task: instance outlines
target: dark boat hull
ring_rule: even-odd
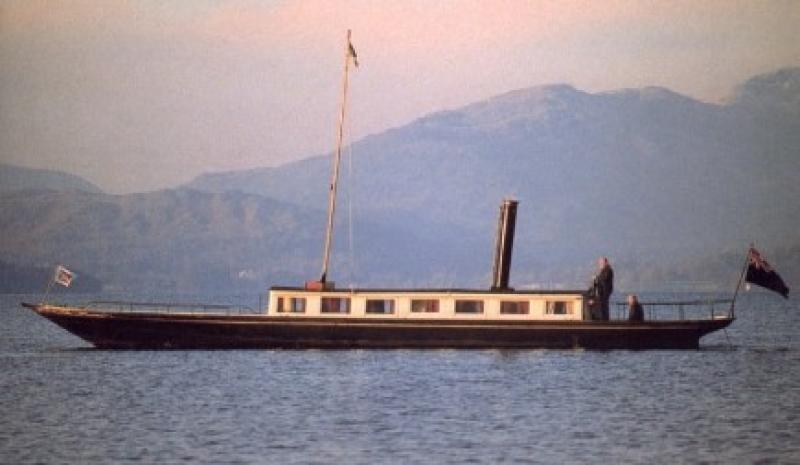
[[[734,320],[730,318],[680,321],[654,321],[642,323],[565,321],[561,322],[492,322],[473,320],[358,320],[343,318],[292,318],[255,315],[166,314],[93,311],[77,308],[22,304],[98,348],[111,349],[209,349],[334,348],[339,349],[362,348],[453,348],[476,349],[492,348],[525,349],[549,348],[560,349],[698,349],[701,336],[728,326]]]

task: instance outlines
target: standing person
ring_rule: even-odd
[[[628,296],[629,313],[628,320],[630,322],[636,322],[636,323],[644,321],[644,314],[642,306],[639,302],[636,294],[632,294]]]
[[[593,279],[592,290],[594,298],[595,318],[606,321],[609,320],[609,304],[610,296],[613,292],[613,271],[610,265],[607,257],[600,257],[597,262],[598,272]]]

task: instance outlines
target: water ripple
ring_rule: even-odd
[[[45,321],[0,299],[6,319],[0,333],[0,463],[324,464],[465,463],[800,463],[800,328],[795,315],[765,299],[752,306],[759,312],[740,311],[738,320],[729,330],[732,347],[723,333],[707,336],[700,351],[390,351],[98,351]]]

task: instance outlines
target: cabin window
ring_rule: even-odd
[[[350,298],[328,297],[322,297],[321,300],[320,313],[350,313]]]
[[[529,314],[529,302],[525,301],[501,301],[500,314]]]
[[[393,314],[395,307],[395,301],[390,299],[383,300],[379,299],[368,299],[366,302],[366,314]]]
[[[411,313],[439,313],[439,301],[434,299],[415,299],[411,301]]]
[[[483,301],[479,300],[456,300],[455,305],[455,313],[461,313],[478,314],[483,313]]]
[[[306,298],[290,298],[278,297],[278,313],[305,313],[306,305]]]
[[[546,304],[546,314],[557,315],[564,315],[573,313],[572,308],[572,302],[558,301],[548,301]]]

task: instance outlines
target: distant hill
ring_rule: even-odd
[[[757,76],[738,86],[734,93],[733,105],[745,109],[749,112],[761,115],[772,113],[782,117],[797,117],[800,112],[800,68],[788,68],[771,73]]]
[[[234,193],[210,193],[188,190],[167,190],[149,193],[117,196],[79,192],[29,191],[0,195],[0,256],[16,263],[61,263],[71,268],[86,270],[102,278],[107,291],[158,290],[208,293],[238,291],[263,292],[268,284],[301,285],[305,280],[319,278],[325,211],[308,209],[250,194]],[[417,237],[414,229],[397,225],[391,227],[361,221],[354,224],[355,237],[380,237],[396,246],[383,248],[380,242],[357,241],[363,259],[356,263],[359,284],[393,283],[419,285],[419,279],[433,280],[442,285],[458,282],[451,275],[458,270],[472,268],[488,275],[488,263],[470,264],[471,257],[464,250],[468,243],[455,248],[445,247],[445,241]],[[336,271],[333,278],[343,285],[351,283],[351,261],[348,252],[348,235],[339,234],[332,265]],[[422,266],[426,274],[416,278],[408,271]]]
[[[54,170],[36,169],[28,168],[2,163],[0,163],[0,192],[5,192],[19,190],[39,190],[46,189],[58,191],[71,190],[76,190],[95,193],[100,193],[101,191],[98,187],[86,180],[78,176]]]
[[[331,278],[344,285],[415,286],[488,286],[498,203],[508,195],[520,200],[511,285],[586,286],[596,256],[609,255],[621,288],[652,288],[667,282],[712,281],[728,287],[737,276],[741,255],[753,240],[784,273],[790,287],[797,288],[800,211],[800,68],[757,76],[738,87],[728,104],[713,106],[661,88],[629,89],[591,95],[564,84],[523,89],[457,109],[437,113],[353,143],[352,180],[348,161],[343,171]],[[0,191],[0,259],[18,264],[61,263],[99,276],[108,290],[165,289],[176,292],[262,290],[270,283],[295,284],[318,277],[330,166],[329,156],[320,156],[273,168],[202,175],[182,189],[118,196],[92,192]]]
[[[755,77],[739,86],[729,104],[717,105],[697,101],[662,88],[629,89],[592,95],[563,84],[519,90],[454,110],[431,114],[408,125],[360,140],[352,145],[354,178],[351,184],[344,169],[343,185],[353,184],[358,214],[378,223],[401,215],[425,223],[462,227],[483,247],[491,243],[496,206],[503,197],[511,195],[521,199],[514,266],[517,278],[536,281],[557,270],[589,263],[595,255],[606,254],[619,259],[663,263],[745,246],[753,240],[768,246],[790,245],[800,226],[800,109],[800,67]],[[326,155],[274,168],[202,175],[189,184],[192,188],[211,191],[240,191],[256,193],[305,206],[324,206],[331,161]]]

